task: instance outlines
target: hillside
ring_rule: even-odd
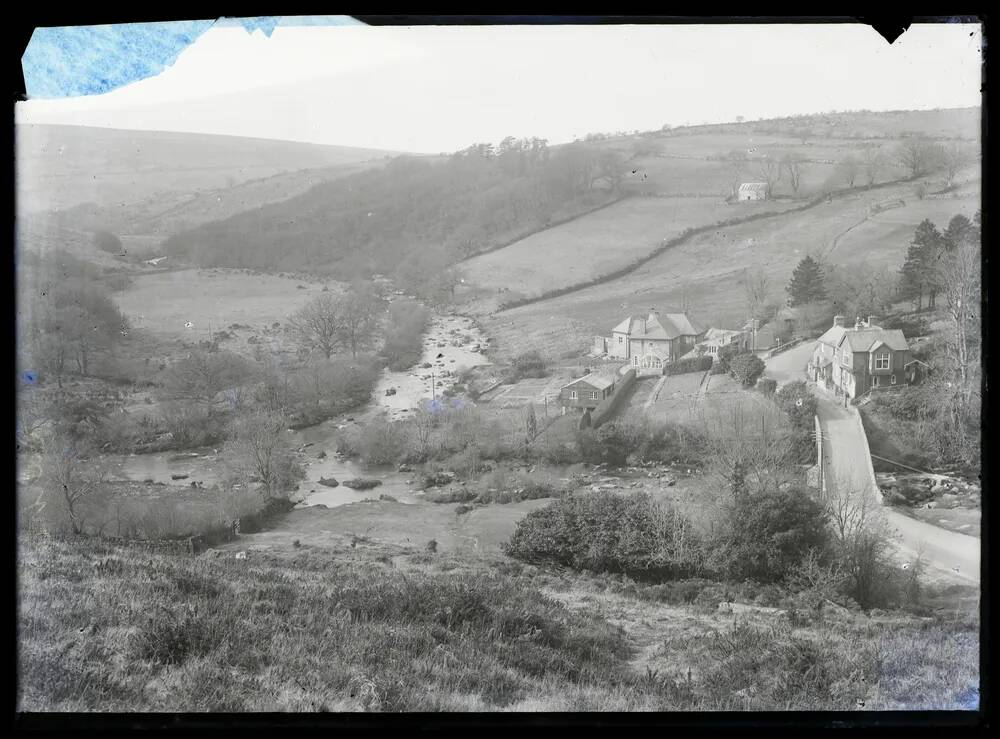
[[[184,193],[185,198],[196,192],[234,186],[245,181],[299,170],[350,165],[385,157],[390,152],[282,141],[187,133],[125,130],[78,126],[22,124],[15,126],[19,212],[60,210],[90,202],[102,207],[121,207],[173,193]]]
[[[978,623],[954,591],[936,596],[952,600],[933,617],[834,608],[815,621],[781,609],[742,603],[752,597],[699,580],[650,587],[612,576],[560,575],[504,559],[461,559],[405,547],[382,545],[355,538],[355,545],[303,546],[276,551],[210,552],[193,559],[118,548],[98,542],[36,542],[23,547],[18,558],[20,586],[18,711],[489,711],[850,710],[977,709],[979,700]],[[717,607],[721,599],[737,599],[726,611]]]
[[[786,286],[797,261],[808,253],[826,256],[840,264],[861,263],[898,271],[917,223],[928,217],[942,224],[959,212],[971,216],[981,205],[975,188],[961,195],[913,200],[911,184],[880,188],[877,198],[864,191],[801,211],[770,217],[735,226],[722,227],[693,237],[622,277],[557,297],[481,317],[487,334],[496,338],[499,351],[517,353],[536,348],[553,358],[572,351],[584,352],[591,335],[604,335],[623,316],[657,306],[661,311],[678,310],[686,303],[691,313],[713,326],[736,326],[746,318],[744,271],[760,269],[769,281],[771,301],[784,302]],[[907,206],[868,217],[869,202],[893,197],[905,199]]]

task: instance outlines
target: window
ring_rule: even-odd
[[[895,385],[897,383],[897,379],[895,375],[891,375],[890,378],[890,383],[891,385]]]
[[[598,399],[598,394],[596,391],[592,391],[591,393],[590,391],[590,399],[594,400]]]
[[[875,355],[875,369],[889,369],[890,355],[889,353],[880,353]]]
[[[617,338],[619,344],[623,343],[623,338],[620,334]]]
[[[574,400],[578,398],[578,394],[576,390],[571,390],[570,393],[570,399],[574,399]]]
[[[876,388],[879,384],[879,376],[876,375],[872,377],[872,386]]]
[[[851,355],[845,347],[842,353],[842,361],[845,366],[850,366],[851,360]]]
[[[639,363],[639,359],[638,355],[633,355],[632,359],[633,361],[633,365],[637,367]]]

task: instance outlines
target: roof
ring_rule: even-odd
[[[767,190],[768,186],[766,182],[748,182],[739,184],[739,191],[754,191]]]
[[[700,323],[692,319],[684,313],[674,313],[672,314],[651,314],[647,316],[635,315],[628,317],[612,329],[613,332],[623,332],[628,334],[630,338],[650,340],[671,340],[683,335],[695,336],[704,333],[705,329]]]
[[[846,330],[838,345],[846,342],[852,352],[863,352],[868,353],[883,343],[892,350],[901,351],[909,350],[909,346],[901,330],[897,329],[886,330],[878,327],[855,330]]]
[[[818,342],[827,344],[833,346],[838,346],[844,334],[847,330],[845,326],[834,325],[820,336],[817,340]]]
[[[823,357],[818,361],[817,366],[821,368],[825,367],[833,363],[829,357]]]
[[[614,385],[614,379],[593,371],[592,373],[576,379],[563,386],[563,388],[568,388],[579,383],[585,383],[597,389],[602,390]]]

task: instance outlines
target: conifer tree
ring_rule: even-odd
[[[786,289],[790,297],[788,302],[791,307],[817,302],[827,298],[821,265],[808,254],[800,262],[793,272],[791,281]]]

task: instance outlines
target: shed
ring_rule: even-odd
[[[768,198],[768,184],[764,182],[746,182],[739,185],[737,195],[739,201],[764,200]]]

